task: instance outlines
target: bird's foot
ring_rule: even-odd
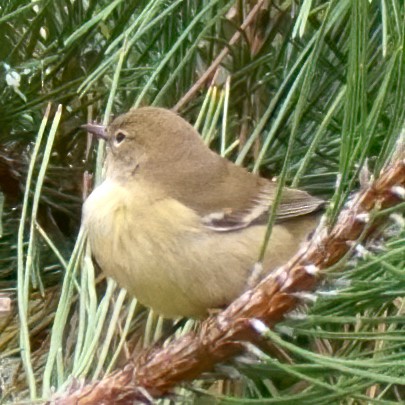
[[[253,267],[251,271],[250,275],[247,281],[247,289],[251,289],[256,286],[261,279],[263,274],[263,266],[262,262],[256,262]]]

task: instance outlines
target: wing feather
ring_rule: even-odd
[[[274,199],[274,184],[267,183],[251,201],[251,203],[244,209],[235,210],[231,208],[225,208],[222,210],[206,214],[202,218],[203,224],[210,229],[219,232],[227,232],[242,229],[255,224],[263,224],[267,222],[269,211]],[[305,191],[287,188],[283,192],[281,201],[277,210],[276,221],[281,221],[300,216],[309,214],[320,209],[325,205],[325,201],[317,197],[312,196]]]

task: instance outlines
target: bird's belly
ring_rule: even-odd
[[[157,312],[168,317],[187,316],[196,317],[205,315],[208,309],[221,307],[237,296],[243,289],[247,273],[254,260],[243,255],[229,252],[224,252],[221,248],[223,241],[217,241],[216,251],[212,251],[213,245],[207,234],[190,231],[175,231],[170,226],[164,231],[164,237],[157,236],[151,228],[161,224],[150,224],[148,229],[138,226],[141,224],[127,222],[125,228],[117,225],[117,218],[103,216],[102,220],[89,225],[89,238],[92,250],[97,261],[104,272],[115,279],[121,287],[125,288],[143,304],[152,308]],[[105,248],[105,238],[110,239],[111,249]]]

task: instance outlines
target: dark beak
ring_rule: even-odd
[[[86,124],[81,126],[81,128],[85,129],[88,132],[95,135],[98,138],[107,141],[108,137],[106,129],[106,127],[102,125],[96,124]]]

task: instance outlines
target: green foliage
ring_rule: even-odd
[[[96,173],[95,183],[102,180],[103,144],[95,152],[78,126],[94,118],[107,124],[112,116],[139,105],[180,106],[180,112],[199,129],[206,143],[226,157],[257,172],[331,199],[328,217],[331,224],[352,191],[359,187],[358,177],[366,162],[376,176],[391,154],[404,123],[405,109],[405,6],[401,0],[360,1],[265,1],[253,19],[248,16],[255,2],[212,0],[197,2],[177,0],[122,1],[90,0],[3,0],[0,5],[0,32],[3,42],[0,51],[0,190],[3,197],[0,246],[0,288],[18,296],[18,318],[4,323],[0,317],[0,360],[22,361],[25,372],[3,391],[4,399],[49,397],[52,388],[63,389],[74,378],[99,378],[119,364],[122,350],[127,354],[141,335],[147,343],[159,337],[165,323],[143,310],[112,282],[99,282],[80,224],[81,195],[89,190],[85,170]],[[272,357],[255,349],[231,364],[242,377],[238,390],[213,390],[207,380],[193,383],[192,389],[179,391],[186,401],[214,396],[224,403],[246,403],[396,403],[403,400],[404,244],[403,226],[398,217],[378,241],[371,243],[362,257],[356,256],[329,275],[308,310],[299,310],[266,335],[278,348]],[[183,103],[179,101],[225,49],[219,69]]]

